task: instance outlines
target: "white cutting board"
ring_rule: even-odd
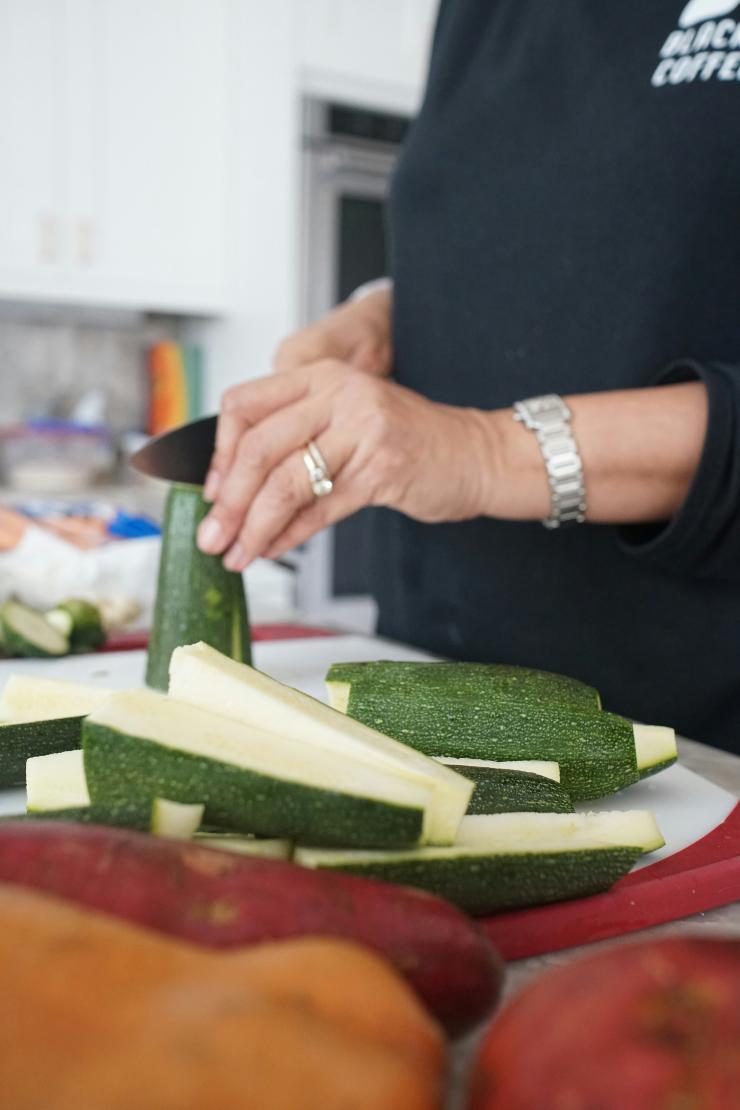
[[[578,805],[580,810],[650,809],[655,815],[666,842],[665,848],[644,858],[645,865],[679,851],[708,833],[725,819],[738,802],[734,796],[680,765],[599,801]],[[382,659],[423,660],[433,658],[427,654],[378,638],[348,635],[297,640],[259,642],[254,645],[254,664],[276,678],[325,701],[324,676],[333,662]],[[0,662],[0,692],[11,673],[20,673],[64,680],[86,682],[118,688],[134,687],[143,684],[146,655],[143,651],[124,652],[68,657],[58,660],[13,660]],[[0,815],[21,812],[25,809],[25,790],[0,791]]]

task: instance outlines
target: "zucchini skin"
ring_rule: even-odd
[[[575,710],[596,711],[601,710],[601,700],[598,691],[577,679],[536,669],[511,665],[459,662],[379,661],[333,664],[327,673],[326,682],[348,683],[352,687],[366,684],[370,690],[387,691],[398,697],[404,693],[414,700],[421,691],[452,697],[461,696],[479,700],[503,697],[548,706],[555,704]]]
[[[548,759],[560,763],[562,785],[573,801],[591,800],[615,792],[639,780],[632,723],[625,718],[605,712],[578,712],[502,699],[495,700],[455,697],[440,699],[421,692],[413,699],[406,696],[396,697],[389,692],[370,690],[363,684],[350,690],[348,715],[431,756],[501,760]]]
[[[462,850],[452,858],[431,860],[414,860],[408,857],[394,861],[385,861],[321,864],[319,869],[345,872],[360,877],[385,881],[424,890],[445,899],[471,915],[481,916],[501,911],[592,895],[609,889],[616,881],[627,873],[643,853],[639,848],[609,846],[602,849],[564,851],[545,856],[539,853],[498,855],[466,854]],[[299,850],[294,859],[301,862]]]
[[[532,773],[506,769],[478,767],[456,766],[456,771],[477,784],[467,809],[467,815],[519,812],[574,812],[574,807],[571,798],[561,784]]]
[[[299,834],[305,843],[341,846],[393,847],[417,844],[422,834],[423,810],[307,786],[297,782],[275,778],[198,755],[183,752],[88,721],[83,726],[84,765],[92,805],[116,806],[132,802],[151,804],[157,796],[185,803],[202,802],[205,806],[203,822],[219,828],[262,836],[296,839]]]
[[[145,832],[149,831],[151,807],[147,804],[132,802],[127,804],[113,805],[98,805],[67,807],[49,810],[27,810],[25,814],[14,818],[20,820],[62,821],[111,827],[128,828]]]
[[[154,615],[147,659],[146,682],[150,687],[166,691],[168,687],[170,656],[176,647],[203,641],[237,661],[251,663],[251,642],[246,600],[242,575],[224,569],[221,557],[203,554],[196,546],[196,530],[211,507],[203,500],[201,487],[173,483],[167,498]]]
[[[26,762],[29,758],[62,752],[81,747],[81,741],[83,716],[75,716],[36,721],[0,723],[0,787],[7,788],[26,785]]]

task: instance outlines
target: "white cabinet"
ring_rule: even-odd
[[[352,102],[409,111],[416,107],[425,78],[431,32],[438,0],[374,0],[370,3],[359,0],[296,0],[298,24],[297,51],[306,91],[340,98]]]
[[[63,12],[56,0],[0,0],[0,232],[0,267],[7,281],[18,280],[30,271],[37,269],[40,275],[59,263],[63,249],[61,216],[64,203],[64,185],[62,172],[59,97],[60,68],[58,52]]]
[[[0,175],[0,297],[206,313],[219,311],[224,305],[224,197],[227,148],[226,57],[226,0],[5,0],[0,0],[0,147],[3,151],[3,171]]]

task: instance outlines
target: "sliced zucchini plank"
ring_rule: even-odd
[[[591,895],[608,889],[616,880],[626,874],[643,853],[659,847],[664,842],[653,816],[645,810],[620,813],[570,814],[521,813],[464,817],[456,846],[396,851],[349,851],[296,847],[293,859],[304,866],[343,870],[358,875],[417,887],[443,897],[472,914],[488,914],[509,909]]]
[[[392,769],[370,768],[354,760],[350,751],[340,758],[304,740],[295,740],[250,728],[239,722],[146,690],[115,692],[85,720],[83,727],[84,770],[92,803],[110,805],[162,797],[185,803],[204,802],[206,823],[225,829],[293,839],[298,834],[315,843],[388,846],[418,843],[429,792],[423,784],[399,777]]]
[[[473,788],[468,780],[425,756],[340,714],[313,698],[289,687],[250,667],[232,661],[203,643],[177,649],[172,655],[169,692],[173,697],[201,708],[221,713],[253,727],[276,733],[324,751],[329,758],[351,758],[366,768],[368,774],[376,772],[391,775],[422,787],[431,796],[425,817],[424,840],[438,843],[452,843],[461,819],[466,810]]]

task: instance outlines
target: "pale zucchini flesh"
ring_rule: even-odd
[[[85,715],[112,693],[111,689],[87,684],[17,675],[10,676],[0,697],[0,720],[25,721],[38,721]]]
[[[200,826],[202,821],[205,807],[202,803],[192,804],[181,803],[162,798],[155,798],[152,803],[151,810],[151,821],[150,830],[153,835],[168,839],[181,839],[188,840],[192,838]]]
[[[344,760],[311,744],[254,729],[239,722],[153,692],[141,690],[117,692],[87,718],[82,729],[86,776],[92,802],[109,804],[158,796],[181,802],[203,802],[208,825],[266,836],[293,838],[298,834],[312,843],[398,845],[419,842],[427,793],[418,782],[400,778],[382,768],[356,764],[349,755]]]
[[[28,759],[26,768],[27,809],[33,811],[38,811],[89,806],[90,800],[85,775],[82,750],[77,749]]]
[[[288,860],[292,854],[292,842],[286,839],[278,838],[259,838],[226,833],[206,832],[197,832],[193,838],[195,842],[204,846],[236,854],[262,858]]]
[[[324,751],[332,758],[351,759],[367,767],[420,786],[430,798],[425,812],[424,839],[429,842],[452,843],[472,793],[472,784],[463,777],[408,747],[335,711],[313,698],[289,687],[246,665],[231,660],[201,643],[180,648],[173,652],[170,669],[170,695],[196,706],[216,711],[252,726],[295,739]]]
[[[639,724],[634,724],[634,731],[637,763],[641,778],[646,777],[669,766],[677,760],[677,748],[675,730],[669,727]]]

